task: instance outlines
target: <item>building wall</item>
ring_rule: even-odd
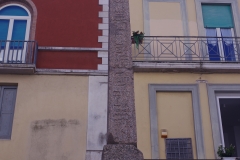
[[[180,3],[155,2],[154,2],[149,3],[149,4],[150,30],[150,36],[183,36],[183,30],[181,14],[181,8]]]
[[[61,69],[88,69],[97,70],[98,68],[98,64],[101,64],[103,59],[99,58],[97,52],[90,52],[82,51],[84,52],[68,51],[39,51],[38,54],[38,60],[36,66],[38,68],[42,68]]]
[[[209,106],[208,102],[209,102],[207,90],[207,83],[216,84],[239,84],[240,74],[205,74],[183,73],[134,73],[134,80],[136,113],[137,123],[138,143],[138,147],[143,153],[145,158],[151,158],[151,147],[150,126],[149,97],[148,84],[198,84],[199,89],[200,105],[202,121],[203,135],[205,151],[205,157],[208,159],[215,159],[215,154],[213,142],[212,131],[210,116]],[[168,138],[181,138],[192,137],[192,141],[194,141],[193,135],[194,127],[192,118],[193,116],[191,108],[190,93],[179,94],[178,92],[158,92],[157,97],[158,115],[159,129],[168,129]],[[160,138],[161,136],[159,132],[160,144],[160,154],[161,158],[165,158],[163,139]],[[183,107],[180,109],[170,111],[166,109],[176,108],[177,107]],[[194,147],[194,142],[193,143],[193,149],[196,150]],[[199,83],[201,82],[208,82],[206,83]],[[161,115],[165,113],[167,115]],[[175,125],[179,123],[179,126]],[[161,111],[165,111],[161,113]],[[186,117],[182,116],[186,115]]]
[[[102,5],[99,5],[99,0],[92,0],[94,1],[84,0],[79,1],[77,0],[73,0],[70,2],[65,0],[63,1],[58,1],[56,0],[43,2],[39,0],[32,0],[35,5],[37,10],[37,14],[36,33],[35,40],[37,41],[40,48],[43,46],[54,47],[70,47],[93,48],[102,48],[102,42],[99,40],[99,36],[102,36],[102,30],[99,30],[99,24],[102,23],[102,19],[99,15],[99,12],[103,10]],[[39,50],[38,55],[37,64],[37,68],[60,69],[83,69],[98,70],[98,65],[102,65],[102,57],[98,57],[97,51],[93,52],[85,51],[70,51],[43,50]]]
[[[41,0],[32,0],[36,6],[38,14],[37,20],[36,35],[36,39],[40,46],[52,46],[75,47],[101,47],[101,43],[98,43],[98,35],[102,35],[101,34],[98,29],[98,24],[102,21],[98,16],[98,12],[102,9],[97,0],[87,1],[89,0],[84,0],[80,1],[76,0],[71,0],[71,2],[65,0],[61,1],[55,0],[42,2]]]
[[[198,36],[199,34],[198,29],[196,9],[195,0],[169,0],[168,2],[165,0],[158,0],[154,1],[148,0],[130,0],[129,2],[130,4],[131,30],[134,31],[140,30],[145,32],[145,36]],[[186,28],[189,35],[184,35],[184,25],[184,21],[182,17],[181,17],[183,13],[186,13],[186,17],[187,23]],[[182,2],[186,2],[183,6],[185,5],[186,9],[180,7]],[[147,23],[150,27],[150,33],[148,33],[146,25]],[[143,2],[149,2],[149,7],[146,7]],[[144,17],[144,13],[149,17],[149,21]],[[238,4],[238,8],[240,8],[240,1],[237,0]],[[226,0],[226,4],[228,1]]]
[[[0,75],[1,85],[17,84],[17,95],[14,116],[11,140],[0,139],[0,148],[1,152],[0,159],[19,160],[17,159],[36,160],[45,160],[50,159],[54,160],[67,159],[72,160],[81,159],[85,159],[86,150],[88,107],[88,76],[38,75]]]
[[[160,92],[158,93],[157,94],[157,113],[158,117],[159,133],[161,133],[161,129],[167,129],[168,135],[169,137],[174,138],[192,138],[193,151],[194,155],[194,159],[196,159],[196,147],[194,139],[195,139],[194,129],[192,103],[192,97],[190,92]],[[165,141],[164,137],[159,139],[160,149],[160,158],[162,159],[166,159],[165,152]]]

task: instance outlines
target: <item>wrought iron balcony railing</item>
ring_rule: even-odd
[[[37,52],[37,47],[38,49],[37,42],[33,41],[16,41],[0,40],[0,64],[36,64]]]
[[[142,40],[139,45],[136,44],[132,45],[133,61],[185,61],[190,62],[188,61],[195,62],[203,61],[214,62],[240,62],[240,37],[191,37],[171,36],[167,37],[159,36],[144,36]]]

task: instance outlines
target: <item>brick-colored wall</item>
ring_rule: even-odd
[[[86,69],[97,70],[97,64],[101,64],[102,63],[102,59],[97,57],[97,52],[65,52],[67,51],[61,52],[39,51],[38,53],[37,68],[41,68],[58,69]]]
[[[98,29],[98,25],[102,20],[98,16],[98,14],[102,9],[97,0],[53,0],[47,1],[37,0],[33,0],[34,4],[35,4],[37,9],[37,13],[36,34],[35,39],[38,43],[39,46],[49,46],[72,47],[86,47],[101,48],[102,44],[98,42],[98,38],[102,33]],[[37,68],[62,69],[88,69],[97,70],[97,65],[102,63],[101,58],[98,58],[96,52],[65,52],[39,51],[38,55],[37,64]]]
[[[40,46],[48,46],[81,47],[101,47],[101,43],[98,42],[98,37],[101,33],[98,30],[98,23],[101,23],[101,18],[98,17],[98,12],[102,10],[101,6],[99,5],[98,0],[51,0],[47,1],[39,0],[32,0],[36,6],[38,14],[37,16],[36,37],[35,39],[37,40]]]

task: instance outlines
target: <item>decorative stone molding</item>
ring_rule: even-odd
[[[109,32],[109,0],[99,0],[99,5],[103,6],[102,7],[102,11],[99,12],[99,18],[102,18],[102,23],[99,23],[98,28],[101,32],[102,30],[102,36],[99,36],[98,38],[98,42],[102,43],[102,49],[104,49],[107,51],[98,51],[98,57],[101,58],[102,58],[102,64],[99,64],[98,66],[98,70],[108,70],[108,42],[109,36],[108,38]]]
[[[9,4],[17,4],[21,5],[25,7],[30,11],[31,15],[31,24],[29,38],[30,41],[34,41],[35,39],[36,24],[37,22],[37,9],[35,5],[32,1],[33,0],[0,0],[0,7],[2,7]]]
[[[205,159],[204,139],[203,136],[202,120],[201,113],[199,98],[199,94],[198,85],[196,84],[149,84],[149,94],[150,114],[150,119],[151,139],[151,143],[152,159],[158,159],[160,158],[159,147],[160,149],[159,140],[159,132],[158,134],[159,129],[158,122],[157,117],[158,119],[157,110],[157,92],[186,92],[191,92],[192,96],[193,111],[194,123],[195,135],[196,147],[197,155],[197,159]]]
[[[181,15],[182,19],[183,31],[184,36],[189,36],[189,32],[188,17],[187,9],[186,5],[186,1],[184,0],[143,0],[143,5],[144,21],[144,29],[145,35],[150,35],[150,19],[149,14],[150,16],[149,12],[150,14],[149,7],[149,3],[152,2],[162,2],[175,3],[179,3],[181,7]]]

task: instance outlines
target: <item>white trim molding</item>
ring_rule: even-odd
[[[240,73],[240,65],[239,63],[235,63],[215,62],[217,63],[211,62],[192,62],[188,61],[170,62],[166,61],[166,62],[141,62],[134,61],[133,64],[133,68],[135,72],[178,72],[205,73]]]
[[[143,7],[144,23],[144,31],[146,35],[150,36],[150,19],[149,12],[150,14],[149,9],[149,2],[161,2],[176,3],[180,3],[181,9],[182,22],[183,28],[183,32],[184,36],[189,36],[189,32],[188,19],[188,15],[187,11],[186,2],[185,0],[143,0]]]
[[[199,36],[206,36],[205,30],[203,22],[202,9],[201,5],[204,3],[204,4],[208,3],[215,4],[230,4],[232,9],[233,16],[234,22],[234,31],[236,36],[239,37],[240,35],[240,19],[238,5],[238,1],[236,0],[195,0],[196,8],[197,20]]]
[[[39,75],[68,75],[85,76],[106,76],[108,75],[107,71],[91,70],[74,69],[36,69],[35,73],[33,72],[34,74]],[[34,66],[35,68],[35,65]]]
[[[1,7],[0,6],[0,10],[1,10],[7,7],[13,6],[17,6],[25,10],[28,14],[28,16],[16,16],[8,15],[10,16],[2,15],[1,14],[0,19],[5,19],[9,20],[9,25],[7,37],[7,40],[11,40],[12,39],[12,35],[14,22],[16,20],[25,20],[27,21],[26,28],[25,39],[23,40],[28,41],[29,39],[30,30],[31,18],[31,14],[27,8],[25,6],[17,4],[8,4],[6,5],[5,5]]]
[[[108,70],[108,50],[109,28],[109,0],[99,0],[99,5],[103,6],[102,7],[102,11],[99,12],[99,18],[102,18],[102,23],[100,23],[98,24],[98,28],[101,32],[102,30],[102,36],[99,36],[98,38],[98,42],[102,43],[102,49],[105,51],[98,51],[98,57],[101,58],[102,58],[102,64],[99,64],[98,66],[98,70]]]
[[[41,50],[45,50],[60,51],[107,51],[107,49],[101,48],[94,48],[78,47],[64,47],[48,46],[39,46],[38,49]]]
[[[158,159],[160,158],[159,149],[159,137],[158,130],[159,132],[158,126],[157,103],[157,98],[156,96],[157,92],[187,92],[191,92],[192,96],[193,111],[194,123],[195,136],[197,155],[197,159],[205,159],[204,143],[203,134],[203,129],[202,125],[201,112],[199,98],[199,93],[198,84],[149,84],[149,94],[150,114],[150,123],[151,137],[151,141],[152,159]]]

